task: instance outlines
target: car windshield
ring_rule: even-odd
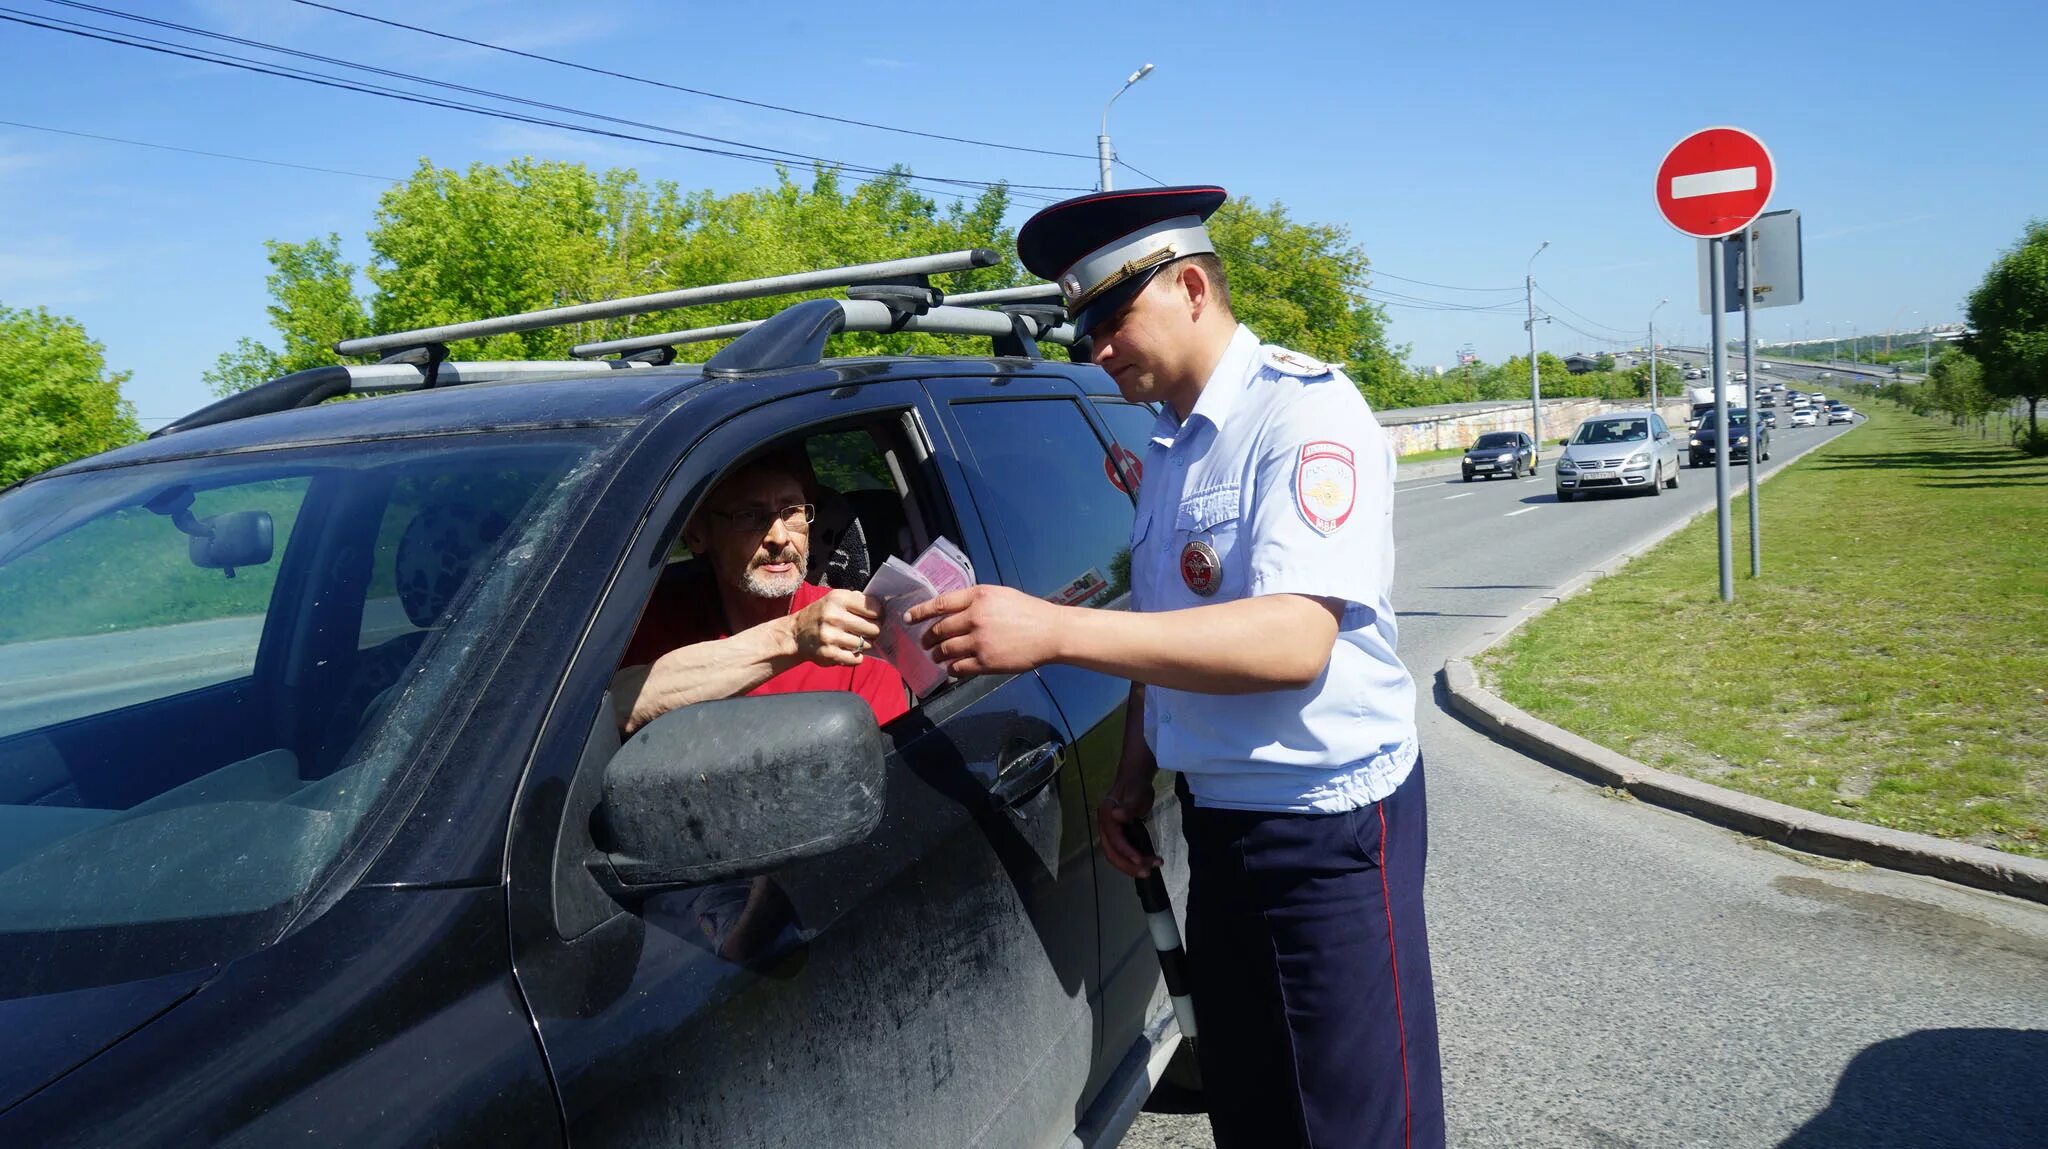
[[[1731,425],[1738,429],[1746,427],[1749,422],[1749,414],[1746,410],[1731,410],[1729,413]],[[1718,425],[1713,413],[1709,411],[1703,419],[1700,429],[1704,431],[1714,430]]]
[[[503,628],[542,540],[561,528],[595,468],[585,465],[610,437],[579,430],[208,456],[47,477],[0,497],[0,999],[113,983],[221,963],[278,937],[360,835],[461,682],[480,637]]]
[[[1517,445],[1517,438],[1515,433],[1503,432],[1495,432],[1482,435],[1475,444],[1473,449],[1504,449],[1511,448]]]
[[[1592,445],[1641,441],[1649,438],[1649,427],[1647,419],[1636,418],[1632,419],[1614,419],[1589,421],[1582,424],[1573,440],[1574,444]]]

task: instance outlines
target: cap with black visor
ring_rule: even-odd
[[[1030,218],[1018,232],[1017,251],[1025,269],[1056,284],[1078,337],[1087,337],[1094,328],[1126,307],[1164,266],[1188,256],[1216,252],[1203,223],[1229,198],[1222,187],[1198,185],[1102,192],[1076,197],[1047,207]]]

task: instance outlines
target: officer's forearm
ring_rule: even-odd
[[[1165,612],[1084,611],[1061,629],[1058,661],[1107,673],[1139,683],[1201,693],[1237,694],[1299,688],[1315,681],[1325,670],[1336,640],[1340,608],[1306,596],[1282,594]]]

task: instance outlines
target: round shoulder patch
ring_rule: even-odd
[[[1306,378],[1320,377],[1332,373],[1332,367],[1320,361],[1275,345],[1263,345],[1261,349],[1262,359],[1265,365],[1283,374]]]

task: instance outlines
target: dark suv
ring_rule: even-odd
[[[386,364],[305,371],[221,402],[136,445],[35,476],[0,497],[0,1145],[984,1145],[1115,1144],[1179,1045],[1138,898],[1101,857],[1091,814],[1118,764],[1127,684],[1073,667],[949,682],[886,727],[851,693],[752,696],[682,708],[622,740],[610,687],[644,607],[688,580],[680,527],[719,476],[765,452],[805,460],[815,475],[825,579],[857,586],[884,560],[951,538],[985,581],[1106,610],[1125,605],[1138,452],[1154,420],[1093,367],[1038,358],[1037,338],[1059,338],[1045,317],[905,300],[899,283],[879,314],[857,297],[789,307],[700,367],[638,363],[458,364],[429,349]],[[992,333],[1005,355],[820,359],[827,335],[854,327]],[[1176,806],[1163,778],[1154,833],[1177,896],[1186,889]],[[414,394],[316,406],[333,394],[381,387]]]

